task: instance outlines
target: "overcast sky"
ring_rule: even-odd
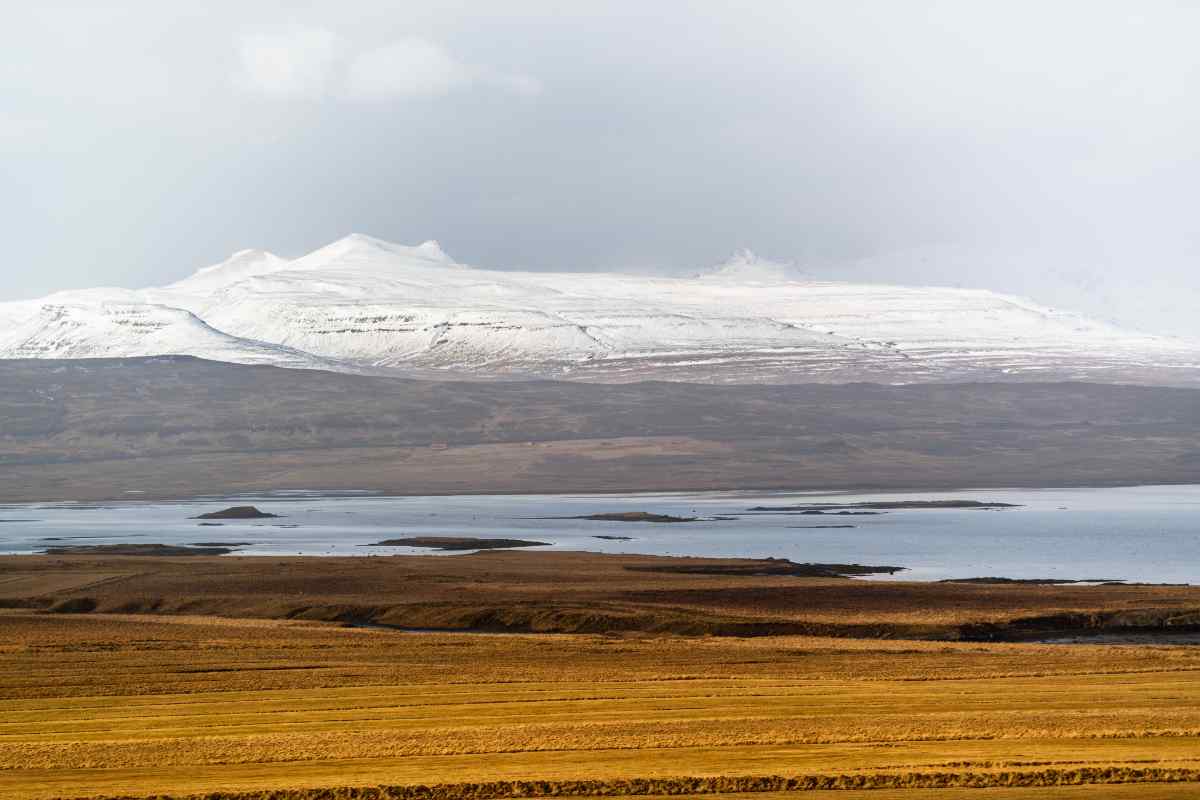
[[[1025,294],[1149,329],[1200,334],[1200,3],[1145,0],[788,2],[374,2],[63,3],[43,0],[6,7],[0,35],[0,217],[4,234],[0,301],[82,286],[164,284],[249,246],[295,256],[355,230],[407,244],[434,237],[460,262],[486,267],[691,272],[744,247],[815,276],[976,286]]]

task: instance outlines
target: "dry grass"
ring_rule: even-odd
[[[282,792],[275,797],[338,797],[319,787],[398,787],[376,797],[480,798],[548,794],[662,794],[838,787],[900,787],[920,798],[935,787],[1197,779],[1200,768],[1200,652],[1184,647],[1077,647],[769,637],[757,639],[583,636],[414,635],[298,622],[106,615],[64,616],[12,611],[0,613],[0,796],[22,800],[66,796]],[[448,784],[421,795],[412,786]],[[788,785],[767,775],[805,780]],[[1053,796],[1028,788],[1022,797]],[[1147,798],[1163,795],[1129,793],[1113,796]]]

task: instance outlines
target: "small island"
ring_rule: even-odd
[[[223,546],[194,547],[159,544],[137,544],[122,543],[118,544],[56,546],[47,548],[44,554],[58,556],[85,555],[114,556],[221,556],[235,551],[229,547]]]
[[[768,558],[762,559],[727,559],[685,558],[675,559],[668,563],[625,566],[626,570],[638,572],[652,572],[672,574],[705,575],[732,577],[754,577],[775,576],[841,578],[883,574],[892,575],[905,569],[905,567],[850,564],[796,563],[785,558]]]
[[[612,512],[578,516],[539,518],[543,519],[585,520],[617,522],[681,523],[697,521],[698,517],[684,517],[640,511],[630,512]]]
[[[793,529],[855,529],[857,526],[850,524],[827,524],[825,525],[814,525],[792,526],[787,526],[788,528]]]
[[[784,506],[757,506],[746,510],[750,512],[793,512],[805,514],[862,514],[896,510],[949,509],[999,509],[1020,507],[1015,504],[999,502],[987,502],[972,500],[907,500],[905,501],[872,501],[848,503],[807,503]]]
[[[278,515],[263,512],[253,506],[235,506],[220,511],[205,513],[193,518],[203,520],[214,520],[219,519],[230,520],[263,519],[278,518]]]
[[[545,546],[551,543],[514,539],[493,539],[469,537],[437,536],[415,536],[385,540],[362,546],[373,547],[408,547],[433,549],[443,551],[456,551],[502,549]]]

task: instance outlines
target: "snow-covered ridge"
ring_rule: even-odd
[[[656,278],[622,274],[494,271],[460,266],[433,241],[409,247],[354,233],[300,258],[287,260],[264,251],[246,250],[167,287],[140,290],[96,289],[59,293],[39,301],[0,304],[0,358],[62,358],[184,354],[232,362],[356,370],[395,369],[421,375],[444,374],[484,377],[557,377],[607,381],[661,379],[743,382],[874,381],[888,382],[1011,378],[1133,380],[1200,385],[1200,343],[1130,332],[1075,314],[1048,309],[1032,301],[979,290],[808,281],[796,268],[764,261],[745,250],[720,267],[685,278]]]
[[[147,303],[125,303],[101,301],[93,304],[41,304],[30,314],[0,333],[0,351],[6,358],[57,358],[124,357],[167,354],[181,354],[246,364],[265,364],[301,368],[331,368],[326,360],[280,346],[233,337],[214,329],[186,310]]]

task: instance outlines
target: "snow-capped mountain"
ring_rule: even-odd
[[[413,374],[473,377],[545,377],[608,381],[651,379],[750,382],[872,381],[891,382],[985,379],[1085,379],[1200,384],[1200,343],[1132,332],[1015,297],[974,289],[910,287],[809,280],[792,268],[763,261],[744,251],[722,267],[685,279],[620,274],[495,271],[460,266],[435,241],[408,248],[356,233],[292,261],[261,251],[243,251],[170,286],[143,290],[99,289],[59,293],[39,301],[0,304],[0,358],[62,358],[181,354],[232,362],[347,370],[395,369]]]

